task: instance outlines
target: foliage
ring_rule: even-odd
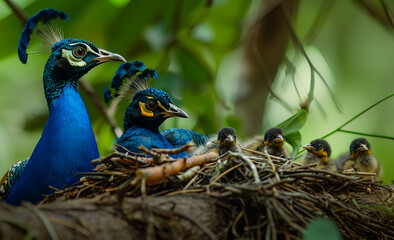
[[[130,62],[141,59],[148,67],[158,70],[159,79],[152,82],[153,86],[167,91],[176,104],[189,114],[190,119],[171,119],[165,122],[163,128],[182,127],[196,130],[206,134],[212,134],[225,124],[237,129],[243,124],[235,114],[233,105],[242,66],[244,37],[255,20],[261,1],[217,0],[212,1],[188,0],[144,0],[56,1],[14,0],[15,4],[20,7],[30,16],[42,9],[50,7],[66,12],[72,21],[63,24],[65,36],[82,38],[93,42],[100,47],[122,55]],[[286,58],[275,79],[273,90],[287,105],[277,103],[274,99],[267,102],[262,131],[279,124],[285,131],[287,141],[291,144],[295,154],[301,145],[325,135],[379,99],[392,93],[394,72],[390,54],[394,49],[391,32],[353,1],[318,1],[302,0],[297,11],[297,17],[294,22],[294,31],[303,45],[310,61],[306,62],[299,50],[293,35],[293,45],[289,45]],[[28,157],[38,140],[46,120],[47,110],[42,89],[42,72],[47,55],[32,54],[27,65],[20,64],[16,52],[22,28],[21,23],[5,3],[0,2],[0,27],[6,35],[0,38],[0,74],[1,82],[0,94],[4,100],[0,103],[0,174],[4,173],[12,163]],[[347,126],[349,131],[388,136],[394,136],[392,102],[392,97]],[[107,155],[115,136],[85,93],[81,91],[97,137],[101,155]],[[393,175],[392,140],[370,138],[374,153],[382,162],[385,169],[383,178],[387,183]],[[119,63],[108,63],[87,74],[86,79],[100,94],[108,86]],[[338,131],[327,138],[333,149],[333,155],[337,156],[348,149],[349,144],[354,135]],[[128,101],[122,101],[114,112],[117,123],[121,125]],[[331,88],[342,107],[342,112],[338,111],[327,86]],[[308,113],[300,109],[300,103],[309,96]],[[312,79],[314,83],[313,98],[310,90]],[[311,71],[312,64],[315,70]]]

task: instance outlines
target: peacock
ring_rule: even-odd
[[[141,61],[136,61],[132,63],[125,63],[120,66],[116,72],[111,83],[111,87],[115,90],[116,96],[127,97],[128,94],[133,96],[124,116],[124,131],[121,137],[117,141],[117,150],[123,152],[127,149],[132,152],[140,153],[139,145],[142,145],[148,149],[155,148],[173,149],[188,143],[183,140],[184,134],[188,134],[186,137],[190,138],[189,143],[196,136],[203,138],[202,134],[186,129],[172,129],[165,131],[165,135],[159,131],[159,127],[167,118],[174,117],[188,118],[188,115],[182,110],[173,104],[172,100],[165,91],[148,86],[147,80],[151,78],[158,78],[156,71],[151,69],[145,69],[145,65]],[[107,103],[112,97],[111,90],[107,87],[104,93],[104,97]],[[183,157],[188,156],[187,152],[170,156],[175,157]],[[169,132],[176,133],[170,136]],[[126,84],[122,83],[127,78]]]
[[[17,163],[6,173],[1,182],[0,190],[1,198],[11,204],[17,205],[24,201],[36,203],[42,200],[43,196],[51,193],[49,186],[60,189],[64,187],[70,186],[78,181],[80,177],[74,176],[78,172],[88,172],[93,170],[93,166],[90,161],[99,157],[98,149],[87,111],[83,101],[78,91],[78,80],[93,68],[104,62],[113,61],[126,61],[122,56],[100,49],[93,44],[85,40],[70,38],[63,39],[62,30],[53,23],[55,19],[70,20],[66,13],[52,9],[44,9],[37,13],[28,20],[22,33],[18,48],[18,55],[21,62],[26,64],[28,56],[26,51],[33,33],[43,40],[45,44],[51,52],[44,69],[43,78],[44,91],[49,111],[49,116],[39,141],[29,159]]]

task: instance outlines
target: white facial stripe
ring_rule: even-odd
[[[73,66],[83,67],[87,65],[87,63],[81,59],[74,57],[73,53],[72,52],[73,50],[62,49],[62,57],[67,59],[70,65]],[[75,43],[69,44],[70,46],[81,45],[81,44],[85,46],[87,52],[90,52],[98,56],[99,56],[96,52],[91,49],[91,47],[84,43],[80,42],[81,43]]]
[[[75,58],[73,54],[72,55],[72,50],[62,49],[62,57],[67,59],[70,65],[73,66],[83,67],[87,65],[87,63],[81,59]]]
[[[88,45],[84,43],[80,42],[78,43],[72,43],[68,45],[72,46],[79,45],[84,45],[88,53],[89,52],[90,52],[98,56],[99,56],[99,54],[93,50],[92,49],[89,45]]]

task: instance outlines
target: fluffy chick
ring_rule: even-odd
[[[335,172],[336,168],[335,164],[330,157],[331,155],[331,149],[327,141],[326,141],[322,139],[317,139],[312,141],[308,144],[303,146],[303,148],[307,150],[307,152],[304,156],[302,160],[299,162],[305,165],[312,164],[317,164],[316,169],[323,169]]]
[[[218,132],[217,138],[211,138],[205,145],[198,147],[194,153],[194,155],[199,155],[211,152],[215,152],[221,155],[229,151],[235,152],[239,152],[241,148],[237,144],[237,140],[236,133],[235,129],[234,129],[230,127],[222,127]]]
[[[246,144],[246,148],[257,151],[263,152],[267,149],[268,154],[279,157],[286,158],[290,157],[289,151],[285,148],[284,144],[285,144],[282,128],[270,128],[265,132],[264,136],[257,136],[250,141],[250,142]]]
[[[344,154],[339,157],[336,163],[338,171],[341,172],[347,170],[353,169],[358,172],[365,172],[376,173],[377,177],[373,179],[376,180],[382,175],[382,168],[380,163],[372,154],[370,143],[364,138],[355,138],[350,145],[350,149],[349,153]]]

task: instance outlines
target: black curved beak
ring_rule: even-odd
[[[127,62],[121,55],[107,51],[103,49],[99,49],[99,56],[93,59],[92,58],[92,62],[94,60],[98,61],[99,64],[102,63],[110,61],[116,61]]]
[[[163,114],[166,118],[173,117],[190,118],[189,117],[183,110],[171,103],[168,105],[170,106],[168,110],[164,112],[160,113]]]

